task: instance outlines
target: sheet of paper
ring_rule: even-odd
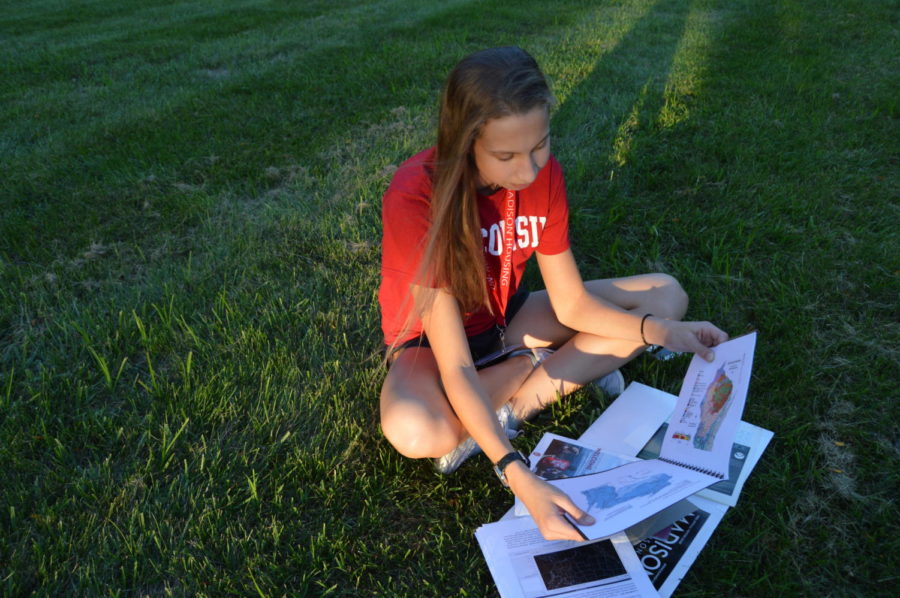
[[[696,355],[692,358],[662,445],[661,454],[662,458],[727,475],[731,448],[743,410],[750,381],[756,338],[755,332],[728,341],[715,347],[715,359],[711,364]]]
[[[475,533],[500,595],[504,598],[535,598],[545,596],[564,595],[568,598],[632,598],[658,596],[624,533],[611,538],[593,542],[545,541],[529,516],[505,520],[481,526]]]
[[[626,389],[577,440],[583,444],[627,456],[635,456],[653,435],[662,423],[668,419],[676,402],[674,396],[654,388],[633,381]]]
[[[743,466],[739,469],[738,474],[731,479],[720,482],[703,491],[701,496],[722,502],[730,506],[735,506],[745,483],[761,457],[774,435],[772,431],[742,421],[738,428],[732,453],[732,461],[742,459],[741,451],[744,447],[748,448],[743,460]]]
[[[699,493],[698,495],[735,507],[744,484],[757,464],[773,435],[771,431],[753,425],[743,421],[738,426],[730,454],[728,479],[720,481]],[[647,444],[637,455],[640,459],[654,459],[659,456],[661,444],[668,428],[668,423],[664,423]]]
[[[624,531],[634,546],[647,537],[671,525],[694,511],[696,507],[687,499],[683,499],[655,514],[631,526]]]
[[[608,470],[630,462],[637,461],[636,457],[630,457],[588,446],[578,441],[551,433],[546,433],[529,456],[532,471],[541,478],[547,480],[578,476]],[[528,515],[527,510],[520,499],[516,497],[514,511],[517,516]]]
[[[695,496],[686,501],[695,505],[693,511],[666,528],[646,538],[635,545],[636,553],[652,584],[663,598],[669,598],[685,575],[725,514],[728,507],[719,503]]]
[[[656,459],[630,463],[605,472],[572,478],[555,480],[549,482],[567,494],[578,507],[592,515],[597,520],[592,526],[577,526],[588,539],[601,538],[621,531],[718,481],[716,477]]]
[[[532,465],[531,469],[539,476],[546,480],[577,476],[606,470],[637,460],[632,456],[621,455],[610,450],[594,447],[584,442],[575,440],[551,433],[545,433],[535,448],[529,455]]]

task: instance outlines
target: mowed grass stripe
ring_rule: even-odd
[[[880,548],[892,543],[895,407],[890,400],[899,329],[891,316],[897,291],[894,120],[891,17],[885,4],[632,1],[628,2],[460,3],[444,10],[436,4],[379,3],[370,23],[341,27],[347,4],[316,8],[330,24],[305,55],[281,23],[259,20],[241,35],[202,44],[204,60],[222,53],[236,68],[180,56],[161,65],[160,80],[178,90],[178,76],[207,68],[211,72],[182,81],[196,105],[164,107],[148,125],[122,115],[113,139],[87,140],[103,124],[88,118],[60,128],[60,136],[83,137],[71,146],[28,148],[35,170],[1,200],[18,197],[29,226],[10,224],[0,268],[0,446],[10,481],[0,489],[5,593],[268,594],[490,595],[492,584],[471,532],[501,514],[510,504],[480,456],[452,477],[435,477],[428,464],[403,459],[385,444],[377,428],[378,358],[377,287],[380,197],[395,165],[430,142],[437,93],[448,68],[467,51],[502,43],[520,43],[534,52],[551,77],[561,101],[554,119],[554,149],[567,170],[575,249],[587,277],[656,270],[676,273],[692,296],[691,317],[708,317],[734,333],[755,325],[763,335],[747,419],[776,431],[776,438],[743,495],[681,586],[683,595],[886,594],[897,559]],[[555,406],[526,428],[523,447],[547,431],[576,435],[602,411],[603,398],[584,391]],[[638,361],[627,368],[626,377],[676,392],[686,363]],[[298,68],[266,63],[275,48],[292,47]],[[146,107],[166,101],[144,65]],[[130,102],[137,92],[118,85],[105,106]],[[219,31],[236,30],[253,19],[223,16]],[[314,123],[315,140],[293,130],[305,118]],[[43,211],[34,199],[62,204],[61,211]]]

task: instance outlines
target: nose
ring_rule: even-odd
[[[519,165],[517,175],[520,185],[528,186],[535,180],[540,169],[537,163],[536,163],[534,155],[530,154],[522,158]]]

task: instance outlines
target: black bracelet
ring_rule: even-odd
[[[651,345],[646,339],[644,335],[644,327],[645,321],[650,317],[654,315],[650,313],[646,313],[642,318],[640,326],[640,332],[642,341],[646,345]]]

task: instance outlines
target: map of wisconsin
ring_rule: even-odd
[[[719,368],[713,381],[709,386],[701,404],[701,414],[699,426],[693,440],[694,447],[700,449],[709,451],[713,450],[716,435],[721,424],[724,419],[729,407],[734,385],[731,379],[725,374],[724,363]]]
[[[651,496],[668,486],[671,480],[671,475],[660,473],[649,478],[617,489],[611,485],[604,485],[582,491],[588,501],[587,510],[589,511],[595,506],[599,509],[606,509],[642,496]]]

